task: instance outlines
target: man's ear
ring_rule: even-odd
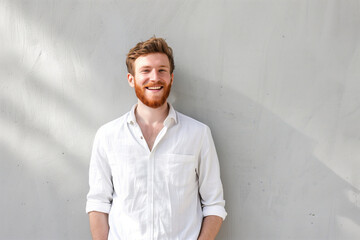
[[[134,87],[135,85],[135,79],[132,74],[128,73],[127,76],[128,82],[131,87]]]
[[[174,84],[173,83],[174,77],[174,73],[171,73],[171,80],[170,85]]]

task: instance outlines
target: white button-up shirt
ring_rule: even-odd
[[[201,228],[203,217],[210,215],[216,215],[225,219],[227,214],[224,208],[223,190],[220,175],[218,159],[210,130],[207,126],[193,119],[175,111],[171,105],[168,115],[164,122],[164,126],[158,135],[151,151],[150,151],[135,117],[135,105],[131,111],[119,118],[104,125],[97,131],[94,141],[90,165],[89,178],[90,190],[87,196],[86,212],[97,211],[109,214],[109,239],[114,240],[170,239],[187,240],[197,239]]]

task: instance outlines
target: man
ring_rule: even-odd
[[[164,39],[154,37],[146,41],[139,43],[129,51],[126,61],[128,70],[128,84],[135,89],[138,102],[128,113],[117,119],[106,124],[99,129],[95,137],[90,165],[89,177],[90,189],[87,198],[86,210],[89,214],[91,234],[94,240],[107,239],[123,239],[127,240],[150,239],[206,240],[215,238],[227,213],[224,208],[223,192],[217,156],[210,130],[207,126],[176,111],[167,101],[174,78],[174,62],[171,48],[167,44]]]

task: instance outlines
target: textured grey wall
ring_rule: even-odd
[[[212,130],[219,154],[228,215],[218,239],[340,239],[360,239],[360,7],[360,0],[287,1],[283,0],[231,1],[166,1],[115,0],[111,1],[39,1],[0,0],[0,156],[1,160],[0,177],[1,194],[0,201],[0,239],[89,239],[88,219],[84,211],[90,150],[95,131],[102,124],[119,116],[128,111],[136,99],[126,80],[125,54],[136,42],[147,39],[153,35],[164,37],[175,51],[175,83],[170,100],[178,110],[208,124]]]

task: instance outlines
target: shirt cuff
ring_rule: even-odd
[[[87,201],[86,206],[86,213],[88,213],[92,211],[102,212],[105,213],[109,213],[110,211],[111,205],[110,203],[106,203],[98,202]]]
[[[203,207],[203,213],[204,217],[211,215],[215,215],[221,217],[224,221],[227,215],[227,212],[225,211],[224,207],[220,206],[205,206],[207,207]]]

